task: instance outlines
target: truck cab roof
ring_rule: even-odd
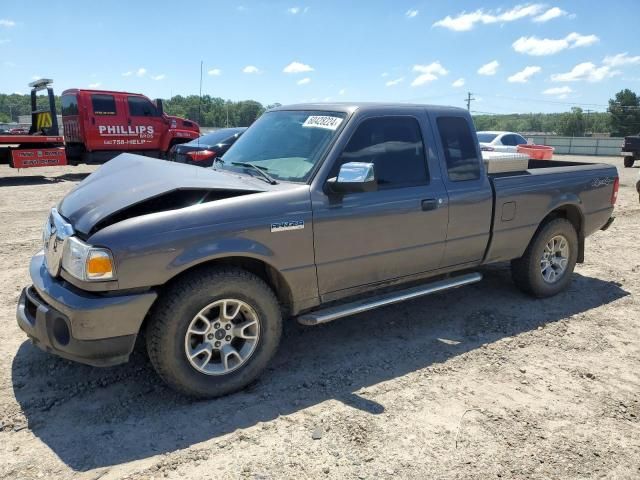
[[[132,92],[115,91],[95,89],[71,88],[72,89],[67,89],[62,92],[62,95],[73,94],[81,92],[95,93],[100,94],[123,95],[132,95],[145,96],[144,94]]]
[[[307,110],[332,111],[337,112],[352,113],[356,111],[366,112],[377,111],[383,111],[403,109],[413,109],[420,108],[439,113],[469,113],[465,109],[457,107],[423,104],[398,103],[376,102],[318,102],[316,103],[304,103],[280,106],[271,109],[268,111]]]

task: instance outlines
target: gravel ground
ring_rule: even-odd
[[[0,478],[112,479],[323,478],[585,478],[636,479],[640,477],[640,280],[640,254],[635,243],[640,239],[640,207],[635,189],[639,168],[624,169],[619,158],[599,159],[617,165],[622,176],[616,221],[609,231],[596,233],[586,241],[586,263],[577,267],[570,290],[554,298],[535,301],[515,290],[505,264],[485,269],[483,283],[312,328],[290,323],[276,360],[258,383],[243,392],[217,400],[195,402],[175,394],[158,381],[141,349],[127,365],[106,369],[94,369],[55,358],[32,347],[15,323],[15,304],[21,288],[28,283],[27,260],[38,248],[46,210],[95,167],[86,166],[18,172],[0,166],[0,218],[2,223],[0,257],[0,391]]]

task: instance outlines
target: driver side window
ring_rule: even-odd
[[[403,116],[389,117],[365,119],[357,128],[351,137],[341,156],[333,167],[330,177],[337,176],[340,166],[345,163],[353,162],[373,163],[379,189],[387,189],[429,184],[428,173],[424,147],[419,122],[413,117]]]
[[[159,116],[158,112],[156,108],[151,102],[144,98],[131,96],[127,98],[129,112],[131,116],[155,117]]]

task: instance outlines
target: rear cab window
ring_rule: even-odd
[[[74,94],[69,94],[61,96],[61,112],[62,116],[67,116],[78,115],[78,105],[77,96]]]
[[[117,114],[115,97],[113,95],[103,94],[92,94],[91,98],[94,115],[100,115],[111,116]]]
[[[480,165],[480,160],[477,153],[475,141],[468,123],[463,117],[447,116],[442,116],[437,119],[437,124],[446,162],[449,181],[455,182],[475,180],[479,179],[481,174]]]

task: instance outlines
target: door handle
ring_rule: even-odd
[[[437,209],[440,202],[437,199],[433,198],[428,198],[430,199],[425,199],[421,201],[421,207],[423,211],[429,211]]]
[[[93,125],[95,125],[95,117],[91,117],[92,126]]]

